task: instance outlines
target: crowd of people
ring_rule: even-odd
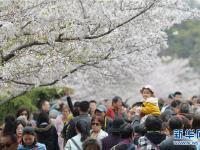
[[[111,100],[107,99],[103,101],[97,101],[93,100],[89,101],[79,101],[74,102],[68,94],[55,104],[51,106],[48,100],[44,99],[40,99],[38,102],[38,111],[30,113],[26,107],[23,107],[18,110],[15,116],[8,114],[5,118],[0,130],[0,150],[200,150],[200,147],[198,143],[185,145],[176,144],[173,142],[182,140],[187,141],[197,141],[200,137],[200,132],[197,132],[200,127],[200,97],[194,96],[189,100],[183,99],[183,94],[178,91],[171,94],[165,100],[157,98],[153,88],[149,85],[141,87],[140,92],[143,98],[130,106],[124,103],[121,97],[116,96]],[[177,136],[174,131],[180,131]],[[178,135],[182,139],[177,139]]]

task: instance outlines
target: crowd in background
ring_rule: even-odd
[[[182,140],[187,141],[198,141],[196,132],[200,127],[200,99],[198,96],[194,96],[189,100],[183,99],[183,94],[178,91],[171,94],[165,100],[157,98],[152,87],[149,84],[139,89],[143,99],[136,102],[130,106],[124,103],[121,97],[116,96],[111,100],[107,99],[103,101],[97,101],[93,100],[89,101],[80,101],[73,102],[68,94],[51,106],[47,99],[40,99],[38,102],[38,111],[30,113],[26,106],[19,109],[15,116],[9,114],[5,116],[4,123],[1,127],[0,134],[0,150],[196,150],[200,150],[200,144],[192,145],[175,145],[173,141],[177,141],[173,131],[178,130],[183,132]],[[193,131],[194,136],[191,136],[191,131]],[[190,135],[186,134],[190,131]]]

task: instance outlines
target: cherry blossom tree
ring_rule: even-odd
[[[167,37],[165,30],[184,20],[198,18],[199,14],[198,10],[190,8],[184,0],[86,0],[88,1],[79,0],[0,0],[0,81],[1,91],[5,91],[9,90],[12,94],[7,97],[1,104],[8,101],[13,98],[23,94],[27,91],[36,87],[57,85],[62,84],[73,85],[80,90],[85,90],[86,94],[102,96],[105,91],[105,96],[111,94],[120,94],[124,95],[132,90],[131,86],[140,82],[141,77],[149,72],[158,61],[157,52],[167,47]]]

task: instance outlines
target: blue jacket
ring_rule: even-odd
[[[45,145],[40,143],[37,143],[35,146],[31,146],[27,147],[29,146],[26,147],[20,144],[19,145],[17,150],[47,150]]]

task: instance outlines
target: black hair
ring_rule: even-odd
[[[94,104],[98,103],[94,100],[90,100],[92,101],[89,101],[89,103],[96,103]]]
[[[90,139],[86,140],[83,144],[83,150],[101,150],[100,143],[97,143],[99,142],[95,139]]]
[[[81,112],[88,112],[89,108],[89,102],[87,101],[82,101],[81,103],[80,101],[79,107]]]
[[[89,126],[87,122],[83,120],[79,120],[76,124],[76,128],[78,131],[79,133],[80,131],[81,136],[81,140],[82,142],[86,140],[89,136],[89,132],[90,132]]]
[[[172,131],[176,129],[182,129],[183,127],[183,123],[181,119],[176,116],[172,117],[169,121],[169,127],[171,130]]]
[[[179,91],[177,91],[174,93],[174,97],[177,95],[181,95],[183,94]]]
[[[161,112],[160,118],[163,122],[167,122],[172,116],[172,115],[171,111],[166,110],[166,112],[165,110],[162,114]]]
[[[16,120],[16,127],[15,131],[16,131],[17,127],[21,124],[24,128],[26,126],[26,122],[25,122],[22,120]],[[15,132],[15,133],[16,133],[17,132]]]
[[[200,129],[200,114],[195,114],[193,118],[192,127],[192,129]]]
[[[126,139],[127,138],[131,138],[133,134],[133,129],[130,124],[127,124],[121,131],[121,138]]]
[[[122,101],[122,98],[118,96],[116,96],[112,99],[112,103],[117,103],[118,101]]]
[[[39,99],[37,102],[37,107],[38,109],[42,109],[42,105],[46,102],[50,102],[46,99]]]
[[[48,113],[44,112],[40,112],[37,119],[37,126],[38,126],[42,123],[44,122],[49,123],[49,117]]]
[[[23,111],[26,111],[27,113],[27,120],[31,119],[30,118],[30,113],[28,109],[24,107],[20,107],[22,108],[19,108],[16,114],[16,118],[18,118]]]
[[[169,94],[168,97],[168,99],[174,99],[174,94]]]
[[[30,135],[34,136],[35,138],[34,142],[31,144],[34,145],[37,143],[37,136],[33,128],[31,127],[25,127],[23,130],[23,136],[27,134]],[[27,146],[24,142],[22,137],[22,145]]]
[[[145,121],[145,127],[147,131],[161,131],[162,127],[162,120],[157,116],[149,115]]]
[[[4,129],[3,130],[3,134],[6,135],[15,134],[16,129],[16,125],[15,118],[14,116],[9,114],[9,115],[6,116],[4,121],[5,123]]]
[[[181,101],[179,100],[173,100],[171,104],[171,107],[175,108],[179,106],[181,103]]]

